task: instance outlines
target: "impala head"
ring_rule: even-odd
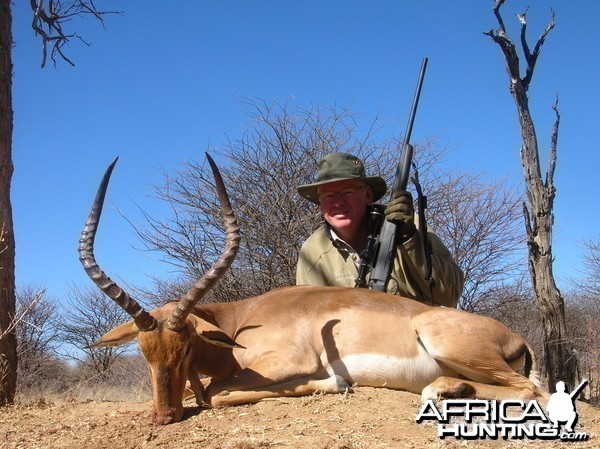
[[[182,399],[188,377],[198,376],[189,369],[201,341],[220,346],[237,347],[235,342],[215,326],[191,313],[196,304],[227,270],[235,258],[239,245],[239,229],[220,174],[212,158],[207,154],[208,161],[212,169],[219,198],[222,216],[227,234],[225,250],[209,270],[181,299],[150,311],[145,310],[101,270],[95,260],[93,245],[109,180],[117,159],[110,164],[102,180],[79,242],[79,258],[86,272],[98,287],[128,313],[134,320],[110,330],[90,347],[118,346],[136,338],[149,369],[153,393],[153,422],[157,425],[180,421],[183,411]]]

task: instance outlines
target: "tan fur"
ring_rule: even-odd
[[[408,299],[364,289],[301,286],[278,289],[257,297],[237,302],[197,305],[180,332],[168,330],[161,325],[174,306],[170,304],[149,312],[159,323],[155,330],[138,334],[132,322],[119,326],[105,335],[95,346],[113,345],[138,337],[139,346],[149,364],[154,395],[155,423],[162,424],[181,420],[186,381],[191,377],[198,403],[218,406],[257,402],[264,398],[305,395],[318,391],[343,392],[355,384],[406,390],[422,394],[423,399],[451,396],[470,396],[486,399],[527,399],[543,394],[531,380],[538,375],[533,371],[528,378],[516,372],[523,363],[529,347],[524,340],[497,321],[452,309],[431,307]],[[199,374],[206,376],[201,383],[196,379]]]

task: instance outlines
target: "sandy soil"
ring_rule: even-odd
[[[420,408],[420,396],[404,392],[362,387],[349,394],[341,395],[314,395],[309,397],[269,400],[257,404],[216,409],[200,409],[191,401],[186,402],[185,416],[182,422],[166,426],[152,426],[151,421],[151,402],[72,402],[8,407],[0,409],[0,448],[111,448],[214,448],[249,449],[262,448],[347,449],[370,448],[462,448],[466,447],[503,448],[539,447],[550,448],[583,448],[600,447],[600,411],[585,404],[578,404],[577,410],[580,417],[576,430],[592,436],[587,442],[534,441],[502,440],[469,441],[452,439],[440,440],[437,436],[437,424],[430,422],[417,424],[414,419]]]

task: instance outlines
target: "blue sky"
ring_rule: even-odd
[[[78,32],[91,44],[88,48],[74,40],[66,52],[76,65],[41,68],[41,44],[32,32],[28,2],[13,1],[14,68],[13,89],[14,120],[13,155],[15,166],[12,194],[17,250],[17,285],[41,285],[58,298],[73,284],[82,286],[90,284],[77,259],[77,242],[102,172],[115,155],[121,156],[112,179],[96,249],[97,259],[111,277],[130,283],[144,283],[149,275],[167,275],[172,268],[158,260],[158,256],[134,250],[136,235],[119,211],[135,222],[140,219],[136,203],[151,211],[161,208],[151,197],[151,186],[162,181],[161,170],[175,171],[185,159],[201,159],[210,144],[218,146],[227,136],[236,139],[248,125],[248,115],[239,98],[256,98],[284,102],[291,99],[300,105],[345,106],[369,120],[378,114],[398,120],[397,134],[404,131],[421,59],[427,55],[429,64],[412,140],[431,135],[456,148],[446,163],[462,170],[488,173],[493,177],[522,177],[519,155],[520,139],[517,118],[500,49],[483,32],[496,27],[492,1],[416,1],[155,1],[122,2],[97,0],[98,9],[123,11],[125,15],[106,18],[106,30],[93,20],[77,20],[67,25],[66,32]],[[600,219],[595,188],[600,159],[598,150],[600,117],[600,44],[597,36],[600,2],[584,0],[507,0],[502,13],[512,39],[518,39],[518,24],[513,14],[523,12],[528,4],[528,40],[533,45],[550,19],[550,7],[555,9],[557,26],[546,39],[530,89],[531,105],[545,168],[554,116],[551,107],[557,93],[562,116],[558,152],[555,245],[555,271],[560,284],[581,270],[581,239],[599,237]]]

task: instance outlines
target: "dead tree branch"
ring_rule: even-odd
[[[41,68],[45,67],[48,55],[48,51],[50,48],[50,57],[56,67],[58,57],[72,66],[75,64],[67,57],[62,48],[69,43],[71,39],[76,39],[88,46],[89,44],[78,33],[68,33],[64,31],[63,25],[76,17],[91,16],[99,21],[104,28],[104,16],[108,14],[120,14],[119,12],[113,11],[99,11],[96,7],[93,0],[73,0],[69,1],[51,0],[30,0],[30,4],[33,14],[32,27],[36,34],[42,37],[42,59]]]
[[[557,94],[555,102],[552,107],[554,111],[556,116],[551,137],[551,142],[549,158],[549,165],[548,170],[546,176],[545,184],[547,189],[554,188],[554,173],[556,168],[557,154],[557,149],[558,139],[560,120],[560,114],[558,108],[558,96]]]
[[[535,45],[532,53],[526,39],[527,22],[526,15],[528,6],[522,14],[515,14],[521,25],[520,36],[520,41],[527,65],[524,77],[520,77],[519,59],[517,54],[515,45],[507,35],[503,20],[500,13],[500,7],[504,4],[505,0],[496,0],[493,11],[499,25],[497,30],[490,30],[484,33],[492,38],[501,48],[505,56],[507,63],[511,62],[508,68],[511,79],[513,83],[518,79],[522,84],[524,91],[527,91],[533,75],[536,63],[542,47],[548,34],[555,27],[555,13],[551,9],[551,18],[550,22],[545,28]]]

